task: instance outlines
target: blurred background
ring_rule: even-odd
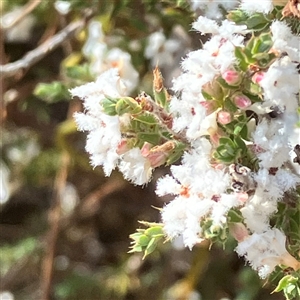
[[[284,299],[280,294],[270,294],[274,286],[266,282],[261,282],[256,274],[232,251],[235,246],[233,241],[228,242],[224,251],[222,245],[201,244],[192,250],[184,249],[180,239],[162,245],[143,261],[141,254],[128,254],[130,243],[129,235],[142,226],[137,220],[160,222],[159,209],[168,199],[158,199],[155,194],[155,179],[168,172],[168,168],[160,168],[155,172],[153,182],[143,187],[136,187],[123,180],[122,176],[116,171],[107,179],[100,168],[93,169],[90,165],[88,155],[85,151],[85,134],[78,132],[72,118],[73,112],[83,110],[80,99],[71,99],[68,89],[92,81],[104,71],[117,66],[133,97],[142,91],[152,94],[152,68],[158,64],[165,79],[166,86],[171,87],[172,78],[179,74],[181,58],[190,50],[199,48],[206,38],[190,30],[193,20],[202,12],[193,1],[119,0],[1,0],[0,58],[1,121],[0,250],[0,300],[153,300],[157,299],[178,300],[271,300]],[[218,19],[224,12],[220,6]]]

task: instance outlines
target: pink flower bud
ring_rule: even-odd
[[[242,94],[234,96],[233,100],[236,106],[241,109],[245,109],[251,105],[252,103],[250,99],[249,98]]]
[[[244,203],[248,200],[249,196],[247,193],[243,192],[237,194],[238,200]]]
[[[166,162],[167,154],[163,152],[150,152],[147,158],[149,161],[152,168],[154,168],[158,167],[162,165]]]
[[[153,146],[149,143],[145,142],[141,150],[141,154],[149,161],[152,168],[155,168],[162,165],[166,162],[169,153],[173,151],[175,147],[174,141],[167,141],[166,143],[152,147]]]
[[[244,224],[240,223],[233,223],[229,225],[229,229],[231,234],[238,242],[242,242],[244,240],[249,236],[248,231]]]
[[[220,111],[218,114],[217,119],[217,121],[221,124],[225,125],[231,122],[231,116],[229,112],[224,111]]]
[[[259,72],[255,73],[252,77],[252,81],[255,83],[259,84],[260,82],[264,77],[265,73],[263,72]]]
[[[211,101],[201,101],[200,104],[202,106],[206,109],[206,115],[208,115],[212,113],[216,108],[216,104],[214,100],[209,100]]]
[[[130,150],[129,145],[128,147],[127,141],[126,139],[122,139],[120,143],[118,144],[117,149],[116,151],[118,155],[122,155],[123,154],[129,150]]]
[[[143,157],[147,157],[149,155],[150,151],[150,150],[153,146],[149,143],[147,142],[146,141],[141,149],[141,153]]]
[[[227,70],[222,74],[222,78],[230,85],[238,85],[241,81],[241,77],[240,73],[234,70]]]

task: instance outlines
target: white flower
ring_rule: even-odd
[[[207,199],[200,200],[197,196],[192,196],[187,198],[183,196],[178,196],[172,201],[163,208],[161,213],[164,226],[164,230],[170,238],[174,238],[182,234],[185,246],[191,248],[197,243],[203,242],[202,234],[202,230],[200,226],[200,221],[203,216],[208,212],[211,206],[211,202]]]
[[[235,0],[200,0],[202,1],[196,0],[191,0],[191,6],[193,10],[200,9],[202,10],[207,18],[214,19],[220,19],[224,17],[224,16],[220,7],[221,6],[227,11],[232,9],[236,7],[238,5],[239,1]]]
[[[158,31],[153,33],[149,36],[147,40],[147,44],[145,50],[145,57],[151,60],[151,66],[159,65],[161,67],[171,65],[174,61],[173,55],[180,49],[180,41],[173,39],[167,39],[161,31]]]
[[[0,165],[1,178],[0,181],[0,205],[2,205],[7,202],[10,196],[10,192],[11,194],[9,183],[10,171],[4,163],[5,162],[1,162]]]
[[[297,61],[299,58],[299,46],[300,40],[299,36],[294,36],[291,31],[291,28],[284,22],[277,20],[272,23],[272,24],[270,28],[272,33],[273,46],[272,48],[278,51],[280,51],[280,53],[287,53],[289,57],[290,57],[292,61]]]
[[[262,80],[261,79],[260,84],[264,91],[264,95],[265,101],[267,101],[269,106],[279,106],[285,109],[287,113],[295,112],[298,106],[297,97],[295,96],[299,91],[299,76],[295,65],[288,56],[287,56],[275,61],[269,68]]]
[[[105,48],[106,50],[106,45],[104,41],[104,34],[102,30],[102,25],[100,22],[96,21],[91,21],[88,26],[88,36],[87,40],[84,45],[82,51],[85,56],[88,57],[95,55],[95,50],[94,50],[97,45],[102,44]]]
[[[173,195],[180,194],[181,189],[181,185],[171,176],[169,175],[167,175],[162,178],[159,178],[157,182],[156,190],[156,194],[161,197],[162,196],[169,194]]]
[[[137,72],[132,64],[131,60],[131,56],[126,52],[118,48],[109,49],[105,41],[105,37],[102,28],[102,24],[97,21],[91,21],[88,27],[88,37],[86,42],[83,47],[82,51],[85,56],[90,59],[90,70],[92,74],[96,76],[111,68],[117,68],[120,76],[126,86],[128,93],[132,92],[136,87],[138,83],[139,76]]]
[[[117,153],[117,149],[118,145],[121,141],[121,136],[119,120],[117,116],[109,116],[104,113],[101,104],[106,95],[112,97],[116,98],[121,96],[125,90],[116,69],[111,69],[104,73],[94,82],[83,85],[70,90],[72,96],[77,96],[83,100],[83,104],[86,111],[85,113],[75,113],[74,117],[79,129],[80,130],[89,132],[87,136],[86,149],[90,155],[91,163],[94,167],[102,165],[106,176],[110,175],[112,170],[116,167],[119,157]]]
[[[18,6],[13,8],[13,10],[7,13],[3,14],[2,13],[0,19],[1,27],[5,29],[7,29],[1,34],[5,34],[5,37],[6,41],[11,42],[27,42],[30,38],[33,27],[35,25],[36,21],[35,17],[31,14],[28,14],[21,18],[20,22],[19,22],[15,25],[11,27],[10,27],[13,22],[18,18],[23,15],[23,8]]]
[[[262,122],[257,125],[255,130],[253,133],[253,139],[254,143],[259,150],[258,151],[257,156],[260,160],[259,164],[263,167],[268,169],[272,167],[282,167],[283,163],[289,160],[289,154],[290,150],[288,142],[290,129],[285,127],[285,123],[281,120],[277,120],[268,121],[267,119],[263,119]]]
[[[65,15],[69,13],[71,9],[71,3],[69,2],[58,0],[56,2],[55,0],[54,6],[55,8],[60,14]]]
[[[111,68],[118,68],[119,75],[126,86],[128,93],[132,92],[136,87],[138,83],[139,78],[139,74],[138,73],[133,66],[131,62],[131,57],[129,53],[125,52],[118,48],[112,48],[107,54],[105,61],[108,66],[106,67]]]
[[[162,217],[166,234],[171,238],[182,235],[185,245],[190,248],[203,239],[200,223],[201,219],[205,217],[210,217],[215,225],[222,226],[226,221],[226,217],[228,212],[231,208],[241,204],[237,194],[230,195],[226,193],[230,183],[228,174],[225,174],[224,171],[215,169],[211,167],[209,161],[211,146],[208,140],[201,138],[194,142],[194,149],[184,154],[181,165],[171,166],[172,177],[168,175],[158,180],[156,193],[160,196],[170,194],[175,196],[174,200],[165,206],[162,211]]]
[[[220,197],[212,207],[211,215],[210,216],[212,220],[214,225],[221,226],[225,224],[226,224],[227,218],[226,218],[228,211],[232,208],[240,205],[241,203],[238,198],[238,194],[226,194],[224,193],[220,195]]]
[[[125,153],[122,157],[122,161],[120,162],[118,167],[119,169],[123,174],[125,179],[130,181],[134,183],[134,184],[141,185],[148,183],[150,181],[152,174],[152,170],[151,165],[149,160],[144,157],[141,153],[141,150],[138,148],[133,148]]]
[[[257,270],[261,278],[264,278],[268,275],[275,269],[276,265],[283,264],[291,267],[296,270],[300,268],[300,263],[293,257],[288,253],[285,247],[286,237],[283,232],[276,228],[272,228],[274,229],[269,229],[264,232],[260,234],[254,233],[246,238],[240,242],[235,250],[240,256],[244,256],[245,258],[250,264],[254,270]]]
[[[193,28],[200,32],[200,33],[205,34],[209,33],[216,34],[219,32],[219,27],[216,21],[209,18],[203,16],[199,16],[199,17],[193,24]]]
[[[249,14],[254,14],[252,13],[260,12],[266,14],[273,10],[273,5],[272,0],[242,0],[240,6],[240,8]]]

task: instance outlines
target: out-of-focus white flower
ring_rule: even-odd
[[[151,60],[151,64],[153,67],[157,65],[161,67],[167,66],[172,64],[174,60],[174,55],[179,49],[181,45],[179,41],[175,39],[167,39],[162,32],[158,31],[151,34],[148,38],[147,45],[145,49],[145,57]]]
[[[14,300],[15,298],[13,294],[9,291],[4,291],[0,293],[0,299],[3,300]]]
[[[258,0],[241,0],[240,8],[249,14],[252,14],[258,12],[264,13],[266,14],[273,10],[273,5],[272,0],[262,0],[264,1]]]
[[[55,0],[54,6],[55,8],[60,14],[65,15],[69,13],[71,8],[71,3],[66,1],[57,0],[56,2]]]
[[[23,19],[14,26],[10,28],[9,28],[16,18],[18,18],[22,13],[23,15],[23,8],[19,7],[15,7],[12,11],[5,14],[0,18],[1,27],[5,30],[5,37],[6,41],[11,42],[23,42],[28,41],[29,37],[30,39],[32,29],[36,22],[36,20],[34,16],[30,14],[25,16]]]
[[[32,138],[28,141],[22,141],[22,144],[17,146],[17,145],[12,146],[12,147],[7,150],[7,155],[8,157],[12,162],[17,163],[24,165],[28,164],[32,159],[38,155],[40,151],[40,147],[36,139]],[[24,136],[28,135],[30,133],[25,130],[23,132]]]
[[[281,264],[289,266],[297,270],[300,268],[300,263],[293,257],[288,253],[285,247],[286,237],[284,233],[276,228],[272,228],[274,229],[269,229],[262,233],[258,234],[254,233],[241,241],[235,250],[240,256],[244,256],[245,258],[250,264],[254,270],[257,270],[261,278],[264,278],[272,272],[277,265]]]
[[[0,205],[6,203],[9,198],[10,194],[9,183],[9,178],[10,172],[6,165],[2,162],[0,164],[0,175],[1,173],[0,180]]]
[[[99,22],[95,21],[91,21],[88,26],[88,37],[84,45],[82,50],[83,54],[87,57],[88,57],[94,54],[93,50],[96,45],[100,43],[106,46],[105,42],[104,41],[104,34],[102,30],[102,24]]]
[[[119,72],[119,74],[126,86],[129,92],[133,91],[136,87],[138,83],[139,78],[139,74],[138,73],[133,66],[131,62],[131,57],[129,53],[125,52],[118,48],[112,48],[107,54],[105,60],[106,63],[108,68],[117,68]]]
[[[73,211],[77,204],[79,200],[79,196],[75,187],[75,186],[70,183],[67,183],[63,191],[62,192],[63,195],[61,197],[61,207],[64,214],[69,214]]]
[[[238,6],[239,1],[237,0],[204,0],[198,1],[200,0],[191,0],[191,7],[194,11],[198,9],[202,10],[204,15],[208,18],[215,19],[220,19],[224,18],[224,14],[220,8],[221,5],[226,11],[233,9]]]
[[[90,61],[90,70],[93,75],[98,76],[103,72],[111,68],[117,68],[120,76],[127,88],[128,93],[132,92],[136,87],[139,79],[139,75],[132,64],[131,60],[131,56],[126,52],[118,48],[114,48],[110,49],[106,43],[104,34],[102,30],[102,23],[95,21],[91,21],[88,27],[88,38],[85,44],[84,44],[82,52]]]

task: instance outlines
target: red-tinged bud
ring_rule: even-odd
[[[225,111],[220,111],[219,113],[218,111],[217,121],[221,124],[225,125],[231,122],[232,120],[230,113]]]
[[[248,200],[249,196],[247,193],[243,192],[237,194],[238,200],[244,203]]]
[[[118,146],[116,151],[118,155],[122,155],[123,154],[129,150],[131,149],[129,147],[126,139],[122,139]]]
[[[206,115],[209,115],[214,112],[216,108],[216,104],[214,100],[209,100],[211,101],[201,101],[200,104],[202,106],[206,109]]]
[[[259,72],[255,73],[252,77],[252,81],[255,83],[259,84],[260,82],[264,77],[265,73],[263,72]]]
[[[222,74],[222,78],[226,81],[227,84],[232,85],[239,85],[241,82],[242,78],[240,73],[234,70],[227,70]]]
[[[233,98],[233,100],[236,106],[241,109],[245,109],[249,107],[252,103],[250,99],[246,96],[242,94],[238,94],[240,95],[235,95]]]
[[[233,223],[229,225],[229,229],[232,236],[239,242],[241,242],[246,239],[249,235],[248,231],[244,224],[240,223]]]
[[[141,149],[141,153],[143,157],[147,157],[149,155],[150,151],[150,149],[154,146],[149,143],[147,142],[146,141]]]
[[[149,161],[152,168],[154,168],[158,167],[162,165],[166,162],[167,156],[167,154],[163,152],[150,152],[147,158]]]
[[[170,152],[174,150],[175,146],[175,145],[174,141],[169,141],[165,143],[164,144],[153,147],[150,143],[145,142],[141,150],[141,154],[146,158],[147,158],[150,163],[151,167],[154,168],[158,167],[164,164],[166,161]]]

